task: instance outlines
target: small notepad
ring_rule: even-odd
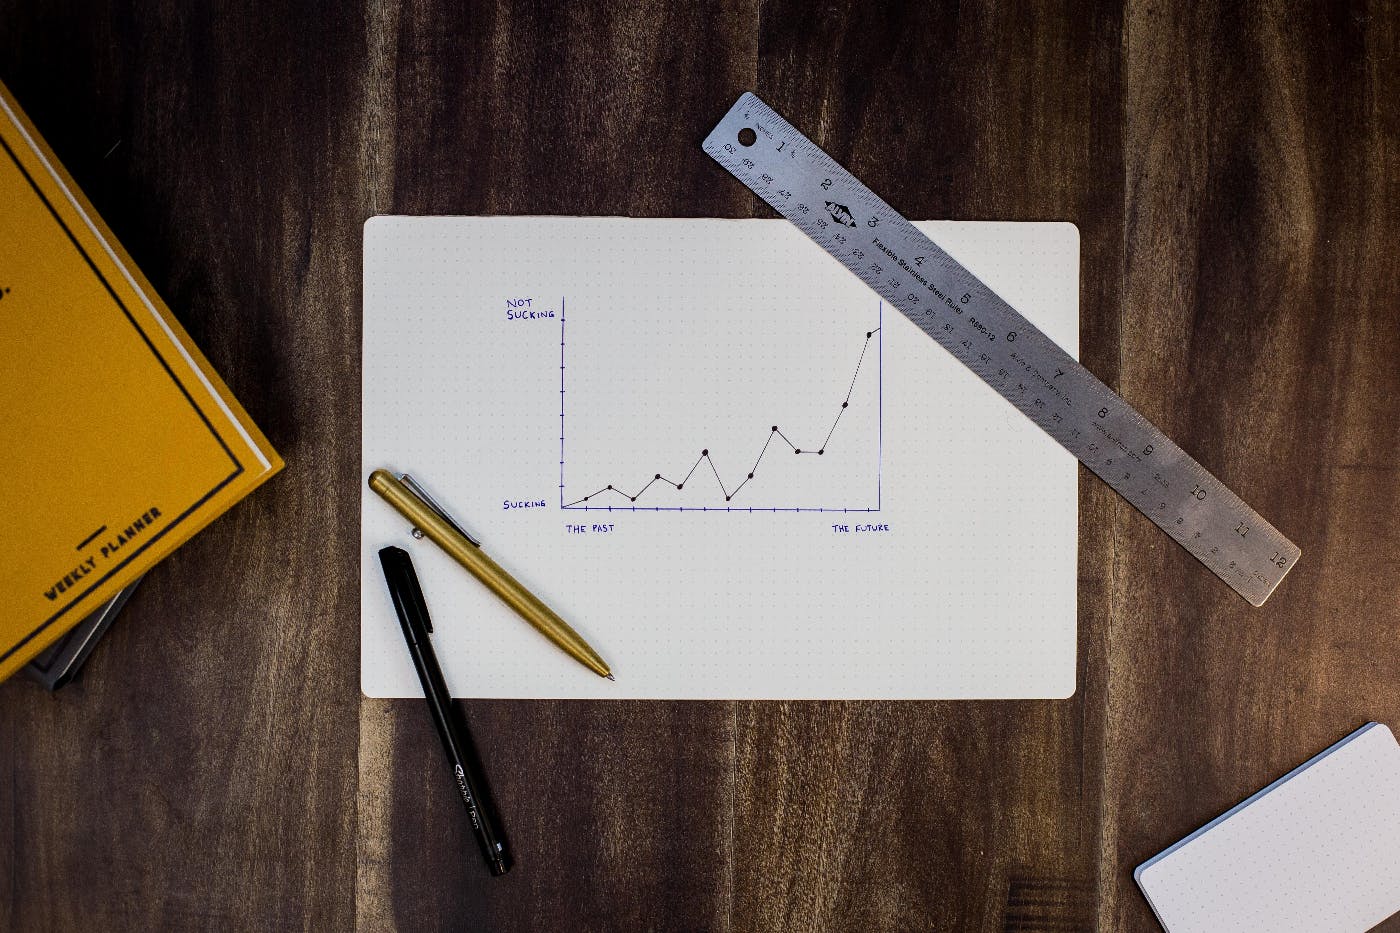
[[[1198,931],[1296,931],[1350,933],[1368,930],[1400,909],[1400,748],[1388,726],[1371,722],[1137,868],[1134,876],[1167,933]]]

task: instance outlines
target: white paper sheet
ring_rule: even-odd
[[[486,551],[572,624],[614,668],[616,684],[598,678],[550,644],[429,543],[412,540],[404,521],[365,486],[362,501],[362,688],[370,696],[421,696],[379,568],[377,548],[396,543],[413,554],[434,621],[436,649],[455,695],[485,697],[740,698],[896,698],[1065,697],[1076,687],[1077,469],[1073,458],[785,220],[378,217],[366,223],[364,248],[363,479],[378,466],[413,474],[484,544]],[[1072,224],[931,222],[918,225],[1072,354],[1078,349],[1078,231]]]

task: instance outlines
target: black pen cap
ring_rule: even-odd
[[[410,556],[404,549],[389,545],[378,552],[388,587],[403,631],[410,643],[417,644],[426,638],[427,633],[432,632],[432,626],[425,599]]]

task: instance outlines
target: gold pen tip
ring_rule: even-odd
[[[606,678],[613,682],[617,681],[613,674],[610,673],[606,675]]]

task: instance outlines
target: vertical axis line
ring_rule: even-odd
[[[564,510],[564,298],[560,296],[559,301],[559,509]]]

